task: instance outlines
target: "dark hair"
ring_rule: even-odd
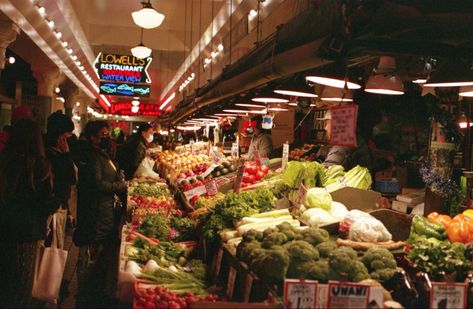
[[[51,146],[56,146],[58,137],[62,134],[66,132],[72,132],[74,129],[74,124],[70,118],[62,113],[62,111],[56,111],[49,116],[47,120],[47,133],[45,138],[46,145]]]
[[[150,124],[146,123],[142,123],[139,127],[136,134],[141,135],[141,133],[147,131],[153,127]]]
[[[18,189],[28,189],[35,190],[35,181],[44,181],[50,174],[50,169],[45,160],[45,151],[40,127],[36,122],[27,119],[23,119],[16,122],[12,127],[9,138],[0,160],[0,197],[4,200],[6,195],[11,195],[16,193]]]
[[[109,128],[109,126],[107,122],[99,120],[94,120],[96,121],[89,121],[86,125],[84,129],[83,134],[85,138],[89,139],[93,136],[97,135],[98,131],[99,133],[102,128]]]

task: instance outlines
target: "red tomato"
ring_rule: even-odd
[[[258,167],[257,167],[253,165],[249,166],[246,170],[246,172],[250,173],[248,174],[255,175],[258,171]]]
[[[256,182],[256,178],[255,175],[250,175],[248,178],[248,182],[251,183],[255,183]]]
[[[241,188],[244,188],[248,186],[249,184],[244,182],[241,184]]]
[[[269,169],[267,165],[261,165],[260,167],[260,171],[264,173],[266,175],[268,173]]]
[[[265,173],[261,171],[258,171],[255,176],[256,181],[257,180],[261,180],[265,175]]]

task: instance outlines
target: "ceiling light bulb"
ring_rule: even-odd
[[[258,13],[257,12],[256,10],[252,9],[251,11],[250,9],[249,16],[252,17],[256,17]]]
[[[212,53],[211,51],[211,58],[215,58],[218,54],[218,53],[213,51]]]
[[[49,27],[52,29],[53,28],[55,24],[53,20],[50,20],[47,22]]]
[[[416,79],[412,81],[412,83],[421,84],[422,84],[426,83],[427,79],[423,78],[425,79],[419,78],[421,79]]]
[[[223,52],[224,48],[223,44],[220,43],[217,47],[217,50],[221,52],[222,50]]]
[[[62,43],[63,47],[67,47],[68,46],[68,42],[67,41],[63,41]]]
[[[14,64],[16,61],[15,57],[11,56],[8,58],[9,65],[10,64]]]
[[[74,53],[73,52],[73,51],[70,47],[68,50],[67,48],[67,53],[70,54]]]
[[[44,7],[40,6],[38,6],[38,12],[41,14],[45,14],[45,12],[46,12]]]
[[[55,93],[59,93],[60,92],[60,88],[58,87],[55,88]]]
[[[141,43],[139,45],[132,48],[131,51],[133,56],[140,59],[146,58],[150,56],[152,51],[151,49],[145,46]]]
[[[55,32],[56,37],[59,39],[62,37],[62,33],[58,31],[59,32]]]
[[[81,64],[81,62],[80,61],[76,61],[76,63],[79,67]]]
[[[149,29],[155,28],[160,26],[164,20],[165,16],[152,8],[151,4],[147,3],[143,3],[143,8],[140,10],[132,13],[132,17],[135,24],[142,28]]]
[[[211,61],[211,59],[209,58],[207,58],[204,60],[205,64],[209,64]]]
[[[73,61],[77,60],[77,56],[75,55],[74,54],[71,58],[73,59],[71,60],[75,60]]]
[[[84,70],[84,66],[79,66],[79,68],[78,66],[79,70],[83,71]]]

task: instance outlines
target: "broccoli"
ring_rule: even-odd
[[[310,262],[311,267],[310,268],[307,272],[307,277],[308,279],[317,280],[320,282],[325,282],[329,279],[329,275],[330,269],[327,260],[320,260],[318,261]]]
[[[284,244],[288,240],[285,234],[284,234],[280,232],[274,232],[263,238],[261,245],[262,247],[266,249],[269,249],[271,246],[276,245],[276,246]]]
[[[327,258],[333,250],[337,248],[337,246],[335,242],[331,241],[326,241],[321,243],[316,246],[317,250],[318,250],[321,257]]]
[[[329,240],[329,232],[323,229],[311,227],[303,231],[304,238],[303,239],[308,242],[314,246],[318,244]]]
[[[329,262],[330,268],[336,272],[341,273],[348,273],[356,260],[357,256],[356,251],[349,247],[338,247],[330,253],[329,258]]]
[[[255,250],[261,249],[261,246],[259,242],[255,241],[251,241],[249,242],[242,242],[237,246],[236,253],[237,257],[242,261],[249,263],[250,263]]]
[[[257,231],[255,238],[256,240],[261,242],[263,239],[263,232],[259,231]]]
[[[287,222],[284,222],[280,223],[280,224],[276,226],[278,228],[280,232],[283,232],[288,230],[292,231],[292,225]]]
[[[289,241],[290,241],[294,240],[296,233],[295,235],[294,231],[290,230],[282,230],[284,231],[280,231],[284,234],[285,234],[288,240]]]
[[[358,260],[353,263],[353,264],[349,272],[349,280],[352,282],[358,282],[365,279],[369,279],[371,277],[370,276],[367,269],[363,263]]]
[[[378,270],[370,273],[371,278],[375,280],[384,281],[390,280],[398,270],[390,268],[386,268],[384,269]]]
[[[304,241],[298,240],[300,241],[293,241],[284,245],[287,251],[291,258],[291,262],[293,261],[299,263],[304,261],[319,260],[319,252],[313,246],[308,243]]]
[[[372,272],[388,268],[389,269],[395,269],[397,265],[396,261],[394,257],[390,251],[384,248],[373,247],[366,251],[361,260],[371,273]]]
[[[242,237],[244,242],[249,242],[255,240],[256,240],[257,234],[258,232],[254,229],[249,229]]]
[[[263,232],[263,239],[270,235],[271,234],[277,232],[279,232],[279,229],[275,227],[269,227],[271,228],[266,228]]]
[[[251,266],[253,271],[261,278],[269,283],[281,283],[284,279],[286,275],[290,260],[289,256],[285,250],[280,247],[270,249],[266,250],[263,250],[264,252],[253,259]]]

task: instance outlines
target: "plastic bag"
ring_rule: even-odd
[[[155,173],[153,169],[155,162],[155,161],[148,157],[145,157],[138,167],[134,174],[134,177],[145,177],[160,178],[159,174]]]
[[[349,232],[349,239],[353,241],[366,242],[370,242],[374,243],[379,242],[384,242],[392,240],[392,236],[386,228],[382,222],[371,216],[367,217],[364,217],[357,220],[351,224]]]

